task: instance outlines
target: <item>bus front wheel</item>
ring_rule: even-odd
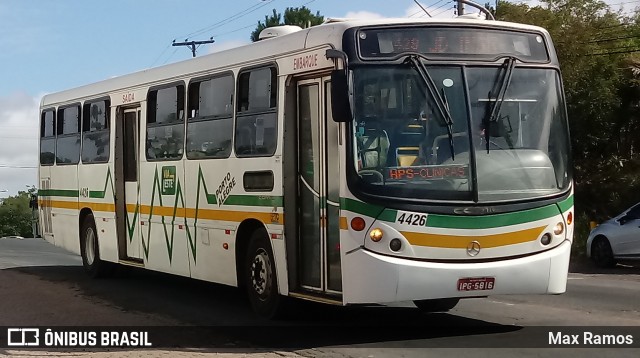
[[[85,218],[82,225],[80,235],[80,245],[83,267],[89,276],[95,278],[107,276],[110,271],[109,263],[105,262],[100,259],[98,240],[98,235],[95,224],[94,217],[92,214],[88,214]]]
[[[412,301],[423,313],[446,312],[455,307],[458,303],[460,299],[458,298],[445,298],[441,299],[419,300]]]
[[[274,318],[279,315],[284,301],[278,292],[277,279],[273,254],[270,247],[266,230],[262,228],[253,232],[249,242],[245,264],[245,281],[248,294],[251,305],[254,311],[262,316],[269,318]]]

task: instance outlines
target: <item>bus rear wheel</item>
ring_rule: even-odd
[[[98,241],[98,237],[93,214],[88,214],[85,218],[82,225],[80,235],[80,247],[84,270],[91,278],[105,277],[110,273],[112,268],[108,263],[101,260],[100,257]]]
[[[423,313],[446,312],[453,308],[457,305],[460,300],[459,298],[445,298],[441,299],[419,300],[412,301]]]
[[[266,229],[262,228],[255,230],[251,236],[245,261],[245,284],[251,305],[254,311],[260,315],[269,318],[275,318],[280,314],[283,303],[283,298],[278,294],[277,278],[274,259],[267,237]]]

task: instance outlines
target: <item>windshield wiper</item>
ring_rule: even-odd
[[[515,67],[516,61],[515,57],[510,56],[505,59],[505,71],[492,108],[490,112],[488,110],[484,118],[484,126],[486,146],[487,153],[489,153],[490,145],[491,125],[498,121],[501,108],[508,88],[510,84],[513,71]],[[492,99],[491,90],[488,94],[487,109],[491,106]]]
[[[453,120],[449,109],[444,90],[442,92],[442,97],[435,83],[418,55],[408,55],[405,62],[411,64],[416,70],[424,82],[429,92],[434,101],[438,113],[444,121],[445,126],[446,125],[448,134],[452,160],[455,160],[453,137]]]

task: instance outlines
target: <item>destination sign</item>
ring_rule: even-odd
[[[395,58],[410,53],[419,53],[429,58],[466,59],[491,60],[506,56],[513,56],[525,62],[548,62],[549,56],[544,39],[541,34],[526,32],[471,27],[465,28],[435,27],[424,27],[372,29],[364,29],[359,32],[359,44],[360,56],[364,58]]]
[[[406,181],[417,180],[432,180],[455,179],[468,179],[468,165],[431,165],[429,166],[399,167],[388,168],[387,176],[387,180],[402,180]]]

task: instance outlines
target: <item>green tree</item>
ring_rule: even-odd
[[[324,23],[324,16],[321,16],[319,12],[314,15],[311,10],[303,6],[301,7],[287,7],[284,12],[284,17],[273,8],[273,12],[270,16],[265,16],[265,22],[259,21],[255,29],[251,34],[251,39],[253,42],[258,41],[260,32],[266,28],[281,25],[293,25],[306,28]]]
[[[31,188],[27,191],[20,191],[17,195],[6,198],[0,205],[0,237],[15,235],[25,237],[32,237],[32,211],[29,205],[31,194],[35,192],[35,188]]]

